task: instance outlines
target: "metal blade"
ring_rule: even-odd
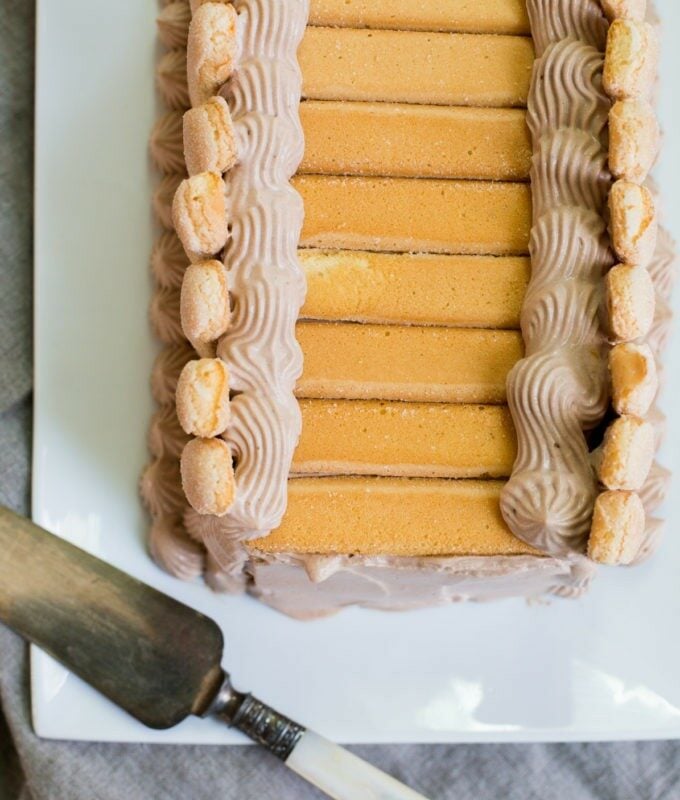
[[[25,638],[32,641],[147,726],[160,729],[172,727],[191,714],[201,714],[218,691],[224,675],[220,667],[224,641],[217,623],[151,588],[6,509],[0,508],[0,620]]]

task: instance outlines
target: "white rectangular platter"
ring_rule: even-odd
[[[36,183],[36,376],[33,515],[37,522],[216,619],[226,635],[226,662],[236,681],[320,732],[344,742],[550,741],[680,737],[680,536],[680,487],[677,482],[667,509],[668,533],[657,558],[637,569],[602,570],[589,595],[579,601],[529,605],[521,600],[397,614],[353,610],[313,623],[294,622],[246,597],[218,597],[199,584],[185,585],[162,573],[147,557],[144,540],[147,521],[138,501],[137,481],[146,459],[145,433],[152,408],[148,380],[155,348],[147,321],[150,281],[146,265],[154,236],[150,200],[153,182],[145,144],[157,111],[154,89],[155,10],[153,0],[41,0],[38,15]],[[32,663],[33,717],[39,735],[63,739],[238,744],[242,738],[218,725],[191,719],[173,731],[158,733],[146,730],[37,650]],[[658,3],[666,21],[662,113],[668,137],[658,177],[664,194],[666,220],[674,223],[680,210],[680,104],[674,79],[680,72],[680,55],[672,43],[680,36],[680,7],[672,0]],[[668,366],[666,396],[675,407],[665,458],[679,473],[680,431],[680,347],[674,346]]]

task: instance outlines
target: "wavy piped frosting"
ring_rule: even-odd
[[[234,74],[222,92],[230,107],[238,142],[239,162],[225,177],[230,212],[231,236],[224,255],[233,307],[230,329],[218,344],[217,353],[228,364],[233,395],[231,406],[232,421],[224,436],[235,459],[236,501],[226,516],[215,525],[221,536],[207,536],[206,545],[221,564],[217,539],[241,540],[264,535],[279,524],[286,509],[288,473],[301,428],[301,414],[293,392],[302,368],[302,354],[295,337],[295,326],[307,287],[296,253],[304,214],[302,200],[289,183],[303,155],[304,141],[299,115],[301,76],[295,55],[306,26],[309,5],[305,0],[277,4],[267,0],[241,0],[234,4],[239,16],[239,57]]]
[[[527,122],[535,148],[545,134],[565,128],[585,132],[599,139],[605,129],[611,104],[602,86],[602,76],[604,64],[603,54],[590,45],[576,39],[569,38],[551,43],[542,56],[535,62],[528,101]]]
[[[537,143],[533,158],[534,180],[532,187],[532,199],[534,214],[538,220],[549,210],[565,206],[573,206],[603,211],[611,185],[611,176],[607,169],[607,155],[602,147],[599,139],[584,131],[568,128],[555,131],[553,136],[543,136]]]
[[[534,205],[530,250],[533,272],[520,318],[527,356],[517,364],[508,377],[508,399],[518,436],[518,454],[511,478],[500,499],[504,517],[514,534],[542,551],[558,556],[583,551],[587,541],[598,488],[583,430],[598,424],[608,406],[605,342],[600,322],[603,299],[603,273],[614,263],[602,215],[611,180],[606,169],[605,131],[610,105],[602,86],[603,49],[607,25],[601,10],[595,3],[545,2],[530,0],[528,7],[538,53],[542,53],[535,63],[528,104],[528,123],[534,145],[531,178]]]
[[[232,394],[230,426],[224,435],[235,461],[236,501],[226,517],[186,513],[188,533],[209,549],[205,570],[207,583],[221,590],[241,590],[245,587],[243,539],[263,535],[279,524],[286,508],[288,472],[301,427],[301,415],[293,391],[302,369],[302,355],[295,337],[295,326],[306,290],[305,279],[296,256],[304,211],[301,199],[289,183],[303,155],[304,141],[299,115],[302,80],[295,54],[308,18],[308,1],[237,0],[233,5],[238,15],[238,53],[233,75],[221,92],[228,104],[237,140],[238,164],[224,177],[231,236],[223,255],[228,272],[232,314],[230,329],[218,344],[218,356],[228,363]],[[194,352],[186,345],[180,319],[180,287],[187,264],[178,248],[179,239],[168,233],[161,237],[151,259],[157,286],[150,313],[158,336],[170,345],[159,357],[152,379],[153,395],[161,405],[148,434],[155,459],[143,481],[143,494],[153,516],[161,517],[176,509],[181,488],[176,455],[185,438],[171,409],[180,372]],[[161,118],[152,135],[152,152],[157,165],[166,173],[155,196],[155,210],[164,227],[171,228],[170,209],[172,198],[185,170],[176,158],[182,143],[175,113]],[[172,50],[160,60],[158,78],[161,92],[170,108],[187,107],[186,53]],[[176,524],[168,526],[163,518],[154,529],[153,552],[164,567],[176,575],[185,568],[187,549]]]
[[[598,0],[546,0],[542,2],[528,2],[527,7],[536,54],[539,59],[550,44],[571,37],[577,38],[601,51],[605,49],[608,25]]]

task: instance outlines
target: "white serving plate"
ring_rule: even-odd
[[[680,610],[680,500],[677,482],[667,509],[670,526],[659,555],[641,568],[602,570],[589,595],[578,601],[528,604],[520,600],[395,614],[350,610],[327,620],[297,623],[246,597],[218,597],[200,584],[186,585],[164,574],[147,558],[144,541],[147,521],[136,496],[138,477],[146,459],[145,435],[152,408],[148,385],[155,348],[146,320],[151,284],[146,267],[153,237],[150,197],[154,178],[148,163],[146,141],[157,112],[153,79],[155,57],[154,3],[135,0],[42,0],[38,13],[36,184],[36,376],[33,517],[44,526],[216,619],[226,635],[226,662],[237,684],[252,690],[293,717],[342,742],[550,741],[680,737],[680,637],[676,634]],[[203,743],[242,743],[241,737],[216,723],[193,720],[162,734],[143,728],[45,655],[34,650],[32,668],[33,718],[38,735],[63,739]],[[680,7],[670,0],[658,3],[666,19],[664,120],[666,131],[680,132],[672,75],[680,74],[680,56],[672,44],[680,32]],[[680,206],[680,135],[668,138],[659,176],[668,220]],[[667,399],[680,396],[680,348],[676,345],[669,357]],[[665,461],[680,451],[680,415],[675,415]]]

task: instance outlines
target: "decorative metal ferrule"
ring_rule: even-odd
[[[240,730],[254,741],[267,749],[283,761],[287,760],[305,732],[305,728],[267,705],[249,693],[245,694],[235,690],[228,675],[227,675],[220,691],[205,716],[219,716],[232,726]]]

